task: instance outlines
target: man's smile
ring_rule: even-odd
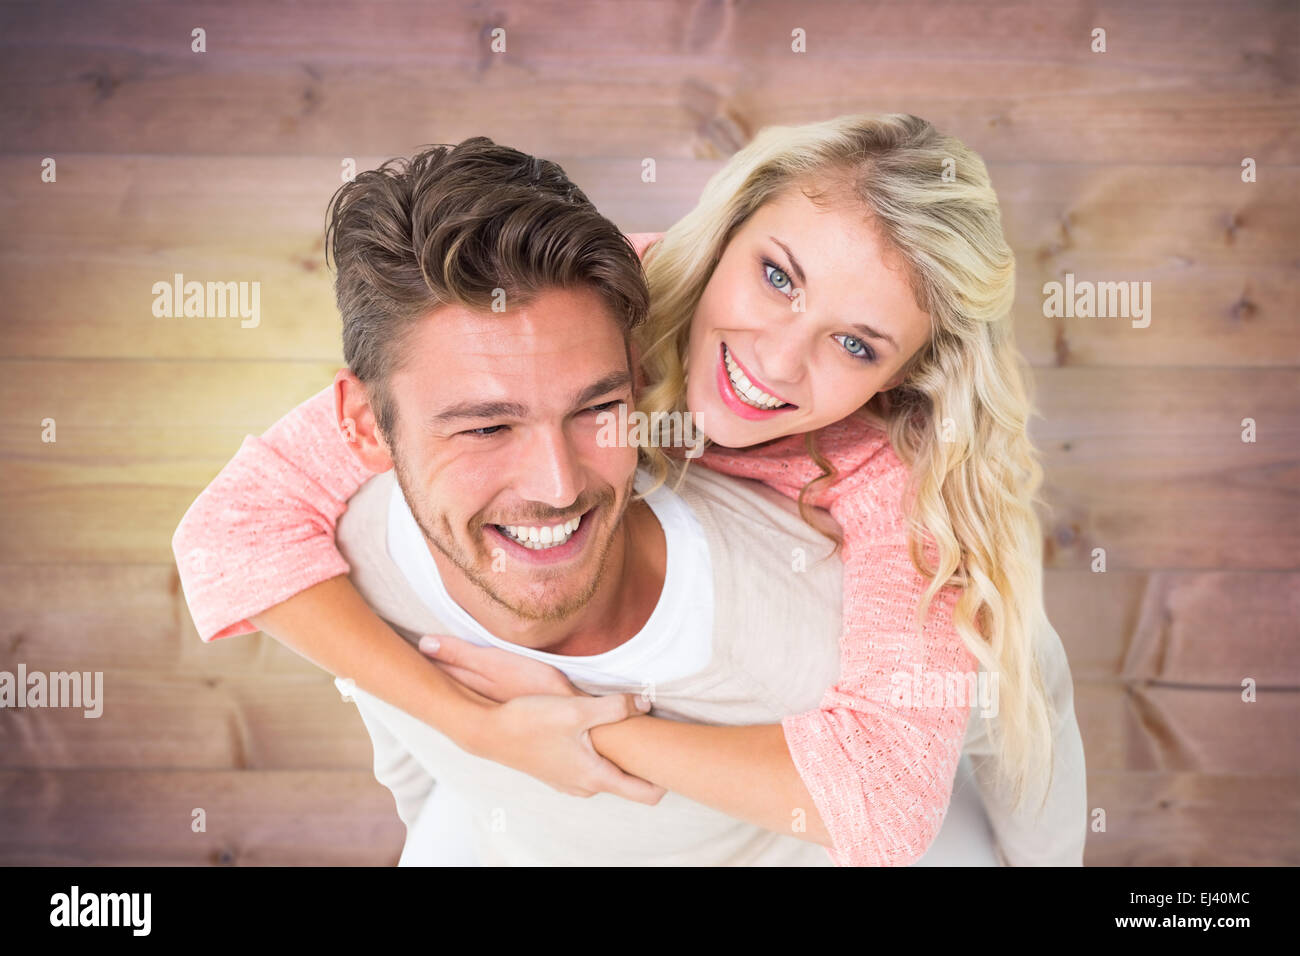
[[[546,526],[524,525],[493,525],[496,529],[503,532],[518,543],[535,550],[549,549],[566,543],[580,525],[582,516],[577,516],[559,524]]]
[[[505,543],[507,552],[520,560],[535,564],[552,564],[564,562],[574,557],[582,551],[589,536],[589,528],[595,524],[594,518],[598,505],[579,515],[562,522],[544,525],[524,524],[501,524],[491,523],[483,525],[489,537]]]

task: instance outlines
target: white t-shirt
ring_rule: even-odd
[[[680,496],[663,486],[645,498],[663,529],[666,543],[665,579],[659,599],[644,627],[626,642],[603,654],[587,656],[558,655],[519,646],[494,636],[452,599],[445,587],[425,539],[399,487],[395,483],[388,513],[388,552],[413,589],[453,635],[482,646],[493,646],[551,664],[571,678],[646,686],[687,676],[704,668],[711,660],[714,594],[711,557],[699,521]],[[477,866],[476,852],[470,839],[471,825],[470,808],[443,784],[437,782],[407,838],[399,866]],[[634,488],[642,491],[649,481],[647,474],[638,471]]]

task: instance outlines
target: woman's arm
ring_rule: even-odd
[[[959,641],[952,623],[953,595],[941,593],[934,601],[923,634],[917,634],[908,616],[914,614],[924,584],[910,562],[904,536],[884,534],[866,542],[852,520],[846,529],[844,628],[841,640],[841,676],[815,710],[785,718],[781,724],[734,727],[699,725],[648,717],[593,728],[590,735],[598,751],[630,773],[748,822],[827,846],[839,865],[908,865],[921,857],[939,831],[947,808],[970,712],[969,701],[946,699],[934,706],[923,706],[924,680],[909,705],[891,703],[892,675],[937,674],[950,686],[947,676],[975,673],[976,661]]]
[[[323,581],[350,572],[334,542],[335,527],[351,496],[373,475],[354,458],[338,429],[332,387],[326,389],[296,407],[259,438],[249,437],[187,511],[172,539],[183,592],[202,641],[255,632],[251,617]]]
[[[599,752],[630,773],[751,824],[829,847],[832,841],[812,798],[792,760],[781,725],[722,726],[690,723],[653,717],[636,717],[590,728],[590,738]],[[455,638],[444,637],[437,641],[422,640],[421,647],[448,676],[469,692],[498,702],[538,698],[532,695],[563,694],[576,701],[592,699],[572,686],[556,669],[543,662],[492,647],[483,647]]]
[[[843,533],[843,630],[840,642],[840,676],[815,710],[782,719],[789,753],[831,837],[831,858],[839,865],[907,865],[917,861],[933,841],[945,817],[971,711],[970,701],[944,695],[941,704],[930,706],[921,693],[931,683],[978,674],[978,663],[956,632],[953,615],[958,594],[952,587],[941,590],[930,606],[923,630],[916,627],[916,613],[927,583],[911,563],[904,498],[909,473],[881,432],[854,418],[818,432],[818,447],[836,469],[837,480],[809,502],[828,508]],[[760,480],[793,499],[821,470],[805,455],[803,435],[760,450],[706,453],[703,463],[716,470]],[[909,705],[895,703],[898,675],[921,682]]]
[[[753,825],[830,847],[831,839],[812,796],[793,762],[782,725],[720,726],[688,723],[646,716],[591,728],[591,739],[599,752],[630,773]]]
[[[373,612],[347,577],[336,577],[310,588],[252,618],[255,625],[329,673],[352,680],[356,686],[443,732],[465,751],[520,770],[565,793],[586,797],[601,791],[653,805],[663,796],[663,789],[626,774],[594,750],[587,733],[602,722],[622,720],[640,712],[633,694],[568,701],[559,697],[522,698],[500,704],[474,692],[444,674]]]

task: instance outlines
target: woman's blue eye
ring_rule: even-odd
[[[836,338],[850,355],[856,358],[869,361],[874,360],[874,351],[860,339],[849,335],[837,335]]]
[[[792,288],[792,283],[790,277],[785,271],[770,263],[764,261],[764,268],[767,280],[772,286],[783,293],[788,295],[788,290]],[[773,278],[774,275],[780,278]]]

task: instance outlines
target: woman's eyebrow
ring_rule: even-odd
[[[786,244],[772,235],[768,237],[784,250],[789,259],[793,271],[802,285],[807,283],[805,274],[801,267],[800,263]]]
[[[898,343],[889,335],[881,332],[863,323],[856,323],[851,327],[868,337],[882,340],[891,344],[897,352],[899,349]]]

